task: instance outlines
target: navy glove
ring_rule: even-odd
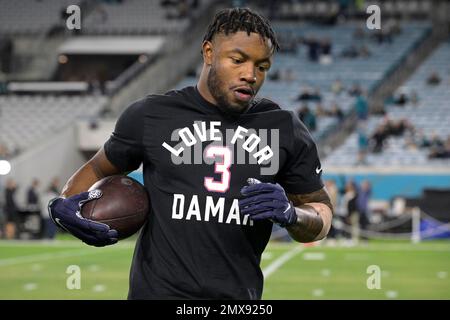
[[[100,190],[93,190],[88,192],[84,192],[67,198],[61,198],[59,197],[51,200],[48,205],[49,215],[53,222],[67,231],[87,244],[90,245],[99,247],[113,244],[118,241],[118,234],[116,230],[111,229],[108,225],[87,219],[81,216],[80,212],[83,204],[91,200],[100,198],[102,194]]]
[[[283,188],[279,184],[265,183],[260,183],[257,179],[249,178],[248,180],[249,186],[244,186],[241,190],[241,194],[245,197],[241,200],[239,200],[240,214],[248,214],[252,220],[260,220],[269,219],[283,227],[286,227],[295,224],[297,221],[297,215],[294,206],[288,199]]]

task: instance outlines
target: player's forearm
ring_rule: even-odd
[[[307,203],[296,207],[297,221],[294,225],[287,227],[287,229],[291,237],[296,241],[304,243],[315,241],[322,239],[327,235],[331,227],[332,213],[330,208],[326,205],[322,203]]]
[[[84,165],[72,175],[64,186],[61,195],[64,197],[68,197],[88,190],[94,183],[102,178],[98,173],[96,173],[91,163],[87,163]]]
[[[105,152],[102,147],[91,159],[72,175],[72,176],[67,182],[65,186],[63,187],[62,196],[67,197],[86,191],[96,182],[107,176],[121,173],[107,158]]]

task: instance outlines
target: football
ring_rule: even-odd
[[[84,218],[107,224],[112,229],[117,229],[119,240],[127,238],[137,232],[144,224],[147,218],[150,206],[148,194],[143,186],[137,181],[127,176],[121,175],[116,175],[103,178],[90,187],[89,191],[97,189],[102,191],[102,197],[92,200],[83,205],[81,210],[81,214]]]

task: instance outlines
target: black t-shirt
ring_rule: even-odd
[[[119,118],[114,132],[104,147],[108,159],[116,166],[125,172],[135,170],[143,163],[144,183],[150,197],[151,211],[137,242],[131,268],[129,298],[134,299],[261,299],[263,285],[263,275],[259,266],[262,253],[266,246],[272,230],[272,221],[255,222],[239,214],[238,201],[241,189],[249,178],[255,178],[263,182],[280,183],[288,193],[309,193],[322,188],[321,171],[316,146],[307,130],[293,112],[282,110],[272,101],[265,99],[255,101],[241,116],[230,116],[203,98],[195,87],[188,87],[181,90],[175,90],[162,95],[150,95],[130,105]]]

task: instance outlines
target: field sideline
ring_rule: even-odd
[[[426,241],[414,246],[408,242],[378,241],[363,245],[350,247],[346,246],[305,246],[293,243],[270,243],[263,256],[262,265],[266,280],[263,299],[450,299],[450,241]],[[100,248],[89,247],[77,241],[67,240],[59,240],[51,243],[39,242],[12,242],[0,241],[0,299],[125,299],[127,294],[129,268],[134,246],[134,241],[126,241],[110,247]],[[70,275],[66,271],[70,265],[78,265],[81,271],[81,289],[68,290],[65,283]],[[381,272],[380,289],[367,289],[367,279],[372,275],[367,273],[368,266],[377,266]]]

